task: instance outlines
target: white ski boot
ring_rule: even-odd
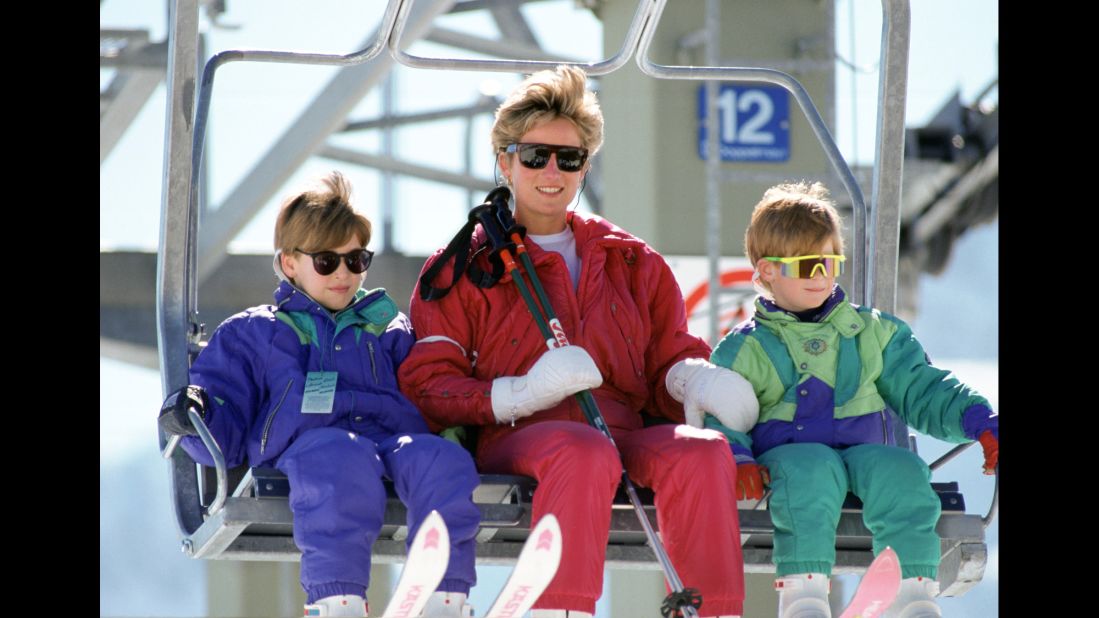
[[[334,595],[319,599],[313,604],[304,605],[304,617],[364,617],[368,616],[366,600],[362,596],[354,595]]]
[[[474,612],[472,606],[466,603],[468,596],[464,593],[436,591],[429,597],[420,618],[473,618]]]
[[[943,613],[933,598],[939,594],[939,583],[932,579],[920,577],[902,579],[898,593],[893,604],[887,609],[881,618],[940,618]]]
[[[779,593],[779,603],[778,614],[779,618],[831,618],[831,611],[828,601],[828,597],[830,589],[830,578],[822,573],[806,573],[790,575],[775,580],[774,586]]]

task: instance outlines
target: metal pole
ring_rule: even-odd
[[[720,169],[721,165],[720,148],[720,124],[717,101],[721,82],[710,80],[705,82],[707,111],[706,120],[707,150],[706,167],[707,223],[706,238],[709,268],[709,321],[709,344],[716,347],[719,341],[720,300],[723,292],[720,281],[721,233]],[[720,0],[707,0],[706,6],[705,43],[706,63],[714,67],[719,63],[720,51]]]
[[[868,255],[873,256],[863,273],[866,281],[867,301],[873,307],[891,313],[895,311],[897,269],[899,253],[900,220],[905,132],[904,128],[910,31],[910,10],[908,0],[882,0],[883,15],[882,32],[882,55],[878,96],[877,137],[871,196]]]
[[[193,245],[193,216],[188,209],[188,182],[192,175],[190,149],[193,132],[193,94],[197,74],[198,0],[173,0],[169,5],[169,50],[167,72],[167,98],[161,212],[157,268],[157,333],[162,392],[164,396],[187,383],[189,344],[198,329],[191,321],[190,300],[194,297],[188,248]],[[169,470],[173,490],[172,497],[178,527],[185,537],[198,529],[203,522],[194,463],[181,451],[170,461]],[[159,435],[161,449],[166,447],[166,435]]]
[[[395,245],[393,214],[395,206],[394,174],[390,171],[383,169],[381,183],[381,205],[382,239],[383,245],[386,250],[392,250]],[[382,84],[382,100],[383,116],[388,117],[392,115],[394,110],[394,85],[395,75],[391,70]],[[394,152],[394,127],[387,126],[382,129],[381,141],[383,155],[392,159]]]

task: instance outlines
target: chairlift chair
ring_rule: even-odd
[[[399,43],[414,0],[389,0],[373,45],[349,55],[233,50],[218,53],[206,63],[198,91],[194,125],[174,120],[180,109],[188,109],[195,101],[178,99],[188,76],[195,71],[196,2],[179,0],[188,10],[173,10],[169,84],[169,143],[158,260],[158,338],[164,395],[187,384],[187,368],[202,347],[203,327],[196,322],[195,277],[197,187],[214,72],[228,61],[252,61],[342,65],[364,62],[387,50],[398,62],[418,68],[501,71],[527,73],[557,64],[531,60],[474,60],[413,57],[400,50]],[[890,300],[896,281],[896,236],[899,230],[900,176],[903,152],[903,106],[885,103],[905,99],[909,13],[908,0],[884,0],[878,155],[875,161],[873,217],[869,216],[860,188],[804,88],[791,75],[770,69],[657,65],[648,59],[649,48],[667,0],[641,0],[621,49],[613,58],[597,63],[576,63],[591,74],[606,74],[623,66],[633,54],[642,71],[657,79],[729,80],[776,83],[789,91],[801,107],[853,202],[855,223],[853,300],[862,303],[884,290]],[[301,553],[294,544],[287,477],[273,468],[227,468],[217,446],[197,414],[190,416],[219,465],[199,466],[172,440],[161,434],[161,449],[170,462],[174,505],[184,552],[191,557],[215,560],[298,561]],[[536,483],[528,477],[484,474],[473,498],[483,517],[477,540],[478,565],[513,565],[531,527],[531,502]],[[997,511],[996,495],[986,516],[968,513],[957,483],[931,483],[942,502],[942,516],[936,528],[942,540],[941,586],[944,596],[960,595],[981,580],[987,557],[984,530]],[[614,503],[606,556],[607,566],[656,570],[660,568],[631,505],[621,490]],[[772,573],[773,526],[765,502],[743,501],[739,513],[746,572]],[[871,535],[862,522],[859,500],[849,495],[838,525],[836,573],[862,573],[872,560]],[[371,556],[378,563],[403,562],[407,533],[405,508],[390,486],[384,524]],[[652,492],[638,488],[652,527],[657,527]],[[930,465],[935,470],[969,445],[961,445]],[[915,445],[898,418],[898,444]],[[191,182],[186,186],[174,179],[185,169]]]

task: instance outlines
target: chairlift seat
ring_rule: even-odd
[[[184,541],[184,550],[195,558],[233,560],[296,561],[301,558],[292,536],[292,514],[288,506],[289,480],[275,468],[241,468],[233,475],[242,479],[219,512],[209,515],[199,529]],[[473,498],[483,517],[477,539],[477,563],[483,565],[513,565],[532,526],[531,507],[536,481],[526,476],[483,474]],[[942,502],[942,514],[937,529],[942,539],[943,562],[940,568],[940,581],[944,595],[960,594],[980,581],[986,558],[983,524],[979,515],[966,515],[964,500],[955,482],[932,482],[932,487]],[[611,527],[605,561],[610,568],[658,570],[659,566],[624,490],[620,488],[612,506]],[[834,573],[862,573],[872,560],[871,535],[862,521],[860,500],[849,493],[842,510],[836,538],[837,558]],[[772,573],[773,526],[768,512],[754,501],[741,501],[739,512],[746,573]],[[403,563],[408,533],[405,508],[389,481],[384,481],[388,498],[381,530],[372,555],[375,563]],[[638,493],[652,526],[658,529],[652,490],[639,486]]]

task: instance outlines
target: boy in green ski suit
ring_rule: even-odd
[[[886,615],[907,618],[942,616],[935,601],[941,544],[936,531],[941,505],[929,482],[929,466],[914,452],[896,446],[887,407],[898,413],[909,426],[949,443],[979,440],[984,450],[986,475],[994,472],[998,457],[998,417],[987,400],[942,369],[933,367],[907,324],[886,312],[849,303],[835,279],[845,261],[839,216],[821,183],[801,183],[772,186],[755,208],[745,239],[746,254],[757,270],[755,285],[762,295],[755,303],[755,316],[734,328],[714,350],[710,361],[739,373],[752,384],[759,403],[759,420],[747,433],[723,426],[715,417],[706,417],[706,426],[723,431],[730,440],[740,471],[758,457],[756,484],[769,483],[772,490],[769,506],[775,528],[774,551],[781,618],[829,618],[828,582],[835,559],[835,536],[843,500],[849,490],[864,502],[863,519],[872,534],[874,555],[891,545],[902,564],[902,588]]]

